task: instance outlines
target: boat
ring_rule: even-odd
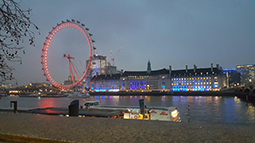
[[[30,97],[37,97],[41,95],[38,93],[28,93],[26,94]]]
[[[88,109],[91,107],[96,106],[100,104],[100,101],[96,100],[97,101],[86,101],[83,108]]]
[[[91,96],[87,93],[77,92],[72,92],[68,94],[67,97],[72,98],[86,98]]]
[[[181,117],[180,119],[179,113],[176,107],[165,107],[145,106],[144,109],[144,113],[142,113],[140,107],[136,106],[118,106],[104,105],[100,105],[100,101],[86,101],[84,105],[84,108],[88,109],[105,110],[109,110],[122,111],[122,118],[125,119],[132,119],[145,120],[149,120],[168,121],[181,122]]]

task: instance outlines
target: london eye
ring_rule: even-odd
[[[83,24],[78,21],[72,20],[63,21],[51,30],[46,38],[43,46],[41,58],[42,58],[42,69],[46,78],[46,80],[50,82],[54,87],[62,89],[69,89],[77,85],[81,85],[86,79],[89,75],[91,71],[92,58],[95,53],[94,40],[91,39],[92,34],[88,33],[89,29]]]

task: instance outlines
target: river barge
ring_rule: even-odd
[[[100,101],[86,101],[84,105],[84,108],[91,110],[105,110],[122,111],[122,118],[124,119],[128,119],[147,120],[151,120],[166,121],[170,121],[181,122],[181,117],[180,119],[179,113],[176,107],[165,107],[145,106],[143,110],[145,111],[143,112],[142,112],[140,107],[136,106],[118,106],[104,105],[100,105]]]

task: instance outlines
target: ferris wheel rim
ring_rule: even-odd
[[[44,73],[44,76],[46,76],[47,80],[55,87],[62,89],[69,89],[80,83],[85,80],[86,76],[87,77],[91,70],[90,67],[91,61],[93,57],[95,51],[94,44],[94,40],[92,40],[91,36],[93,35],[88,32],[89,29],[84,27],[85,25],[80,23],[78,20],[77,22],[73,20],[72,21],[66,20],[68,21],[63,21],[61,22],[63,23],[59,24],[51,30],[46,38],[42,51],[42,57],[41,55],[42,60],[41,65],[42,63],[42,69]],[[52,39],[55,35],[59,31],[64,28],[66,28],[67,27],[73,27],[77,29],[81,32],[82,32],[87,41],[89,48],[89,57],[88,64],[85,71],[80,78],[75,82],[69,85],[64,85],[57,82],[52,78],[52,76],[49,71],[48,64],[48,51]]]

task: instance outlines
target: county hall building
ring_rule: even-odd
[[[161,91],[161,90],[177,92],[192,91],[219,91],[224,85],[226,78],[221,67],[220,68],[218,64],[215,68],[211,63],[211,67],[207,68],[197,68],[194,64],[194,68],[190,69],[186,66],[186,69],[178,70],[172,70],[171,66],[169,66],[169,69],[151,70],[151,65],[149,60],[147,68],[147,71],[126,71],[122,73],[112,74],[106,74],[96,75],[91,79],[90,84],[90,88],[92,92],[107,92],[130,91]]]

